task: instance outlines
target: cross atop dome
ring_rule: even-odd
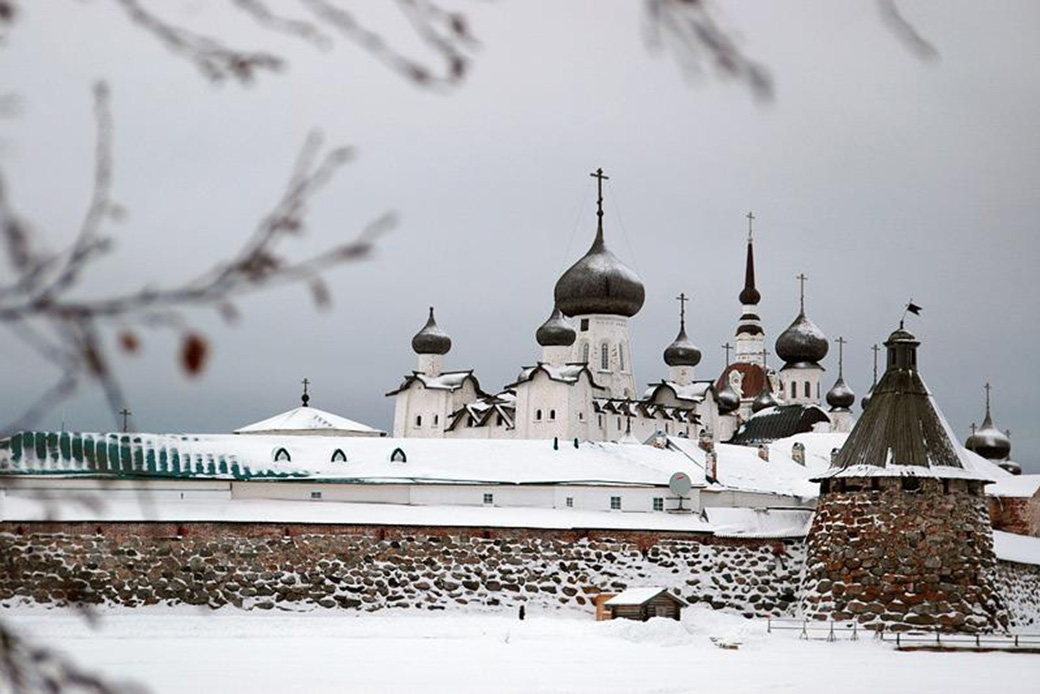
[[[302,407],[308,407],[309,403],[310,397],[308,393],[308,386],[310,383],[309,379],[305,377],[302,381],[303,388],[303,392],[301,397]]]
[[[684,292],[683,292],[675,299],[680,302],[680,326],[681,330],[685,331],[685,309],[686,303],[690,301],[690,298],[686,296]]]
[[[609,176],[605,175],[602,168],[599,168],[594,172],[589,175],[597,179],[597,191],[598,195],[597,202],[597,213],[600,229],[602,229],[603,207],[603,180],[609,180]]]
[[[749,211],[746,216],[748,220],[748,241],[750,244],[753,240],[753,223],[755,216],[752,211]]]

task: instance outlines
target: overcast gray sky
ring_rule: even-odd
[[[189,323],[215,341],[215,352],[205,377],[190,381],[176,367],[177,335],[146,331],[142,356],[117,359],[139,430],[222,432],[297,405],[301,377],[312,379],[313,405],[384,428],[392,426],[392,401],[384,397],[415,364],[409,343],[431,304],[454,342],[449,368],[475,368],[483,388],[494,391],[539,357],[534,331],[550,312],[554,280],[589,246],[595,220],[588,173],[601,165],[608,173],[607,242],[646,283],[646,305],[631,323],[637,380],[648,383],[666,375],[660,352],[676,334],[678,292],[691,294],[689,334],[705,353],[698,377],[717,377],[736,324],[748,209],[755,211],[761,311],[771,342],[797,314],[798,272],[809,275],[807,312],[830,338],[847,337],[846,378],[860,396],[870,384],[871,345],[888,336],[910,296],[926,310],[908,325],[922,340],[921,371],[960,437],[983,416],[983,383],[992,382],[997,425],[1011,429],[1015,458],[1040,473],[1037,271],[1040,212],[1040,3],[901,2],[904,12],[941,51],[941,61],[920,62],[890,33],[870,0],[716,3],[748,53],[765,64],[776,79],[776,102],[758,105],[744,86],[715,79],[686,80],[670,58],[647,50],[640,3],[624,1],[504,2],[463,5],[481,42],[473,74],[462,87],[444,95],[417,90],[351,45],[324,52],[258,31],[248,21],[201,2],[157,2],[174,19],[219,32],[238,46],[268,46],[290,59],[288,72],[261,78],[253,87],[212,86],[105,2],[28,1],[2,50],[0,81],[23,102],[19,116],[3,121],[0,156],[19,209],[46,231],[53,247],[68,242],[88,199],[93,139],[89,85],[99,77],[111,81],[116,129],[116,196],[129,214],[115,230],[119,250],[94,268],[82,291],[89,294],[146,283],[177,283],[233,251],[281,189],[298,148],[313,127],[360,154],[317,201],[298,256],[346,240],[378,214],[396,209],[402,221],[373,259],[329,274],[334,306],[316,312],[303,286],[275,290],[240,302],[244,320],[230,328],[208,311],[189,313]],[[55,375],[40,359],[3,334],[0,418],[10,421]],[[43,423],[83,430],[112,429],[113,421],[99,392],[85,389]],[[382,15],[372,19],[410,48],[404,29]],[[837,374],[837,350],[832,348],[826,383]],[[384,11],[359,2],[363,18]]]

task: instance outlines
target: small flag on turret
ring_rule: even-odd
[[[906,308],[907,311],[916,315],[920,315],[922,310],[920,306],[911,301],[910,301]]]

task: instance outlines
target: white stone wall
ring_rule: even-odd
[[[572,320],[578,333],[569,362],[585,362],[585,346],[588,345],[588,362],[590,370],[595,374],[597,383],[607,387],[612,398],[636,398],[637,394],[632,366],[632,353],[627,318],[622,316],[593,314],[584,316],[575,316]],[[605,369],[602,359],[602,346],[606,346],[607,360]]]
[[[822,367],[799,368],[784,367],[780,373],[783,390],[781,400],[786,404],[820,405],[821,400],[821,380],[823,373]],[[805,383],[809,383],[809,396],[805,394]]]
[[[415,381],[408,389],[397,394],[395,404],[394,437],[423,438],[442,438],[450,415],[465,404],[474,402],[477,398],[477,393],[471,382],[466,380],[461,387],[454,390],[427,388],[419,381]]]

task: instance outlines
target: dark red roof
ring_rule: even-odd
[[[760,393],[763,386],[767,381],[765,374],[761,366],[753,363],[735,362],[728,366],[716,382],[716,389],[721,391],[727,385],[729,374],[733,371],[738,371],[743,374],[742,387],[742,393],[738,393],[742,399],[750,399],[755,397]]]

